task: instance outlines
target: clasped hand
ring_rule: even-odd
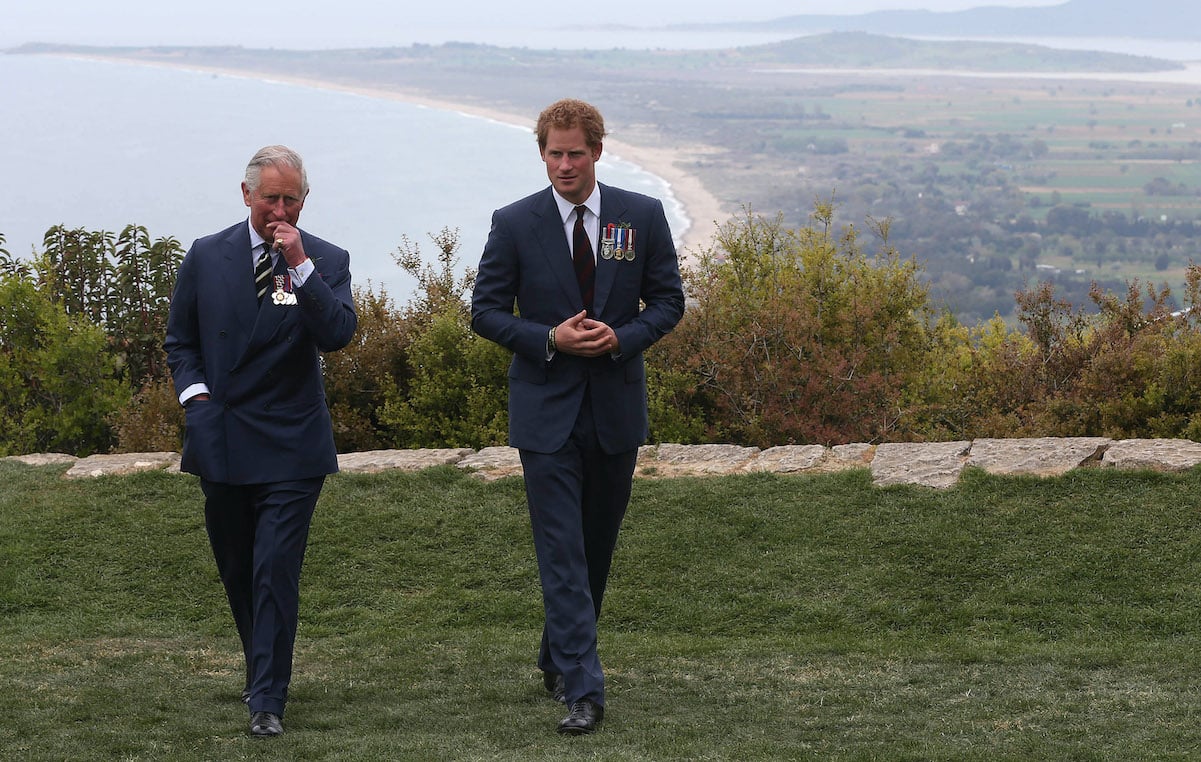
[[[587,317],[587,311],[582,311],[564,321],[555,328],[555,344],[557,351],[579,356],[592,357],[620,353],[619,342],[613,329],[605,323]]]

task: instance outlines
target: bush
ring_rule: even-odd
[[[1029,369],[1038,365],[1034,345],[1027,336],[1010,329],[999,316],[972,329],[962,326],[950,315],[944,315],[933,328],[925,368],[916,381],[905,392],[905,413],[899,427],[900,438],[931,441],[949,441],[982,437],[1024,436],[1028,425],[1029,408],[1040,396],[1041,390]]]
[[[323,356],[326,395],[330,409],[338,452],[366,451],[388,447],[391,443],[379,414],[390,396],[407,387],[411,372],[408,365],[409,327],[384,289],[377,293],[356,288],[355,300],[358,328],[350,344],[338,351]]]
[[[471,332],[466,297],[472,282],[471,272],[461,279],[456,274],[459,243],[457,232],[445,229],[431,237],[438,249],[437,267],[425,264],[419,247],[405,237],[393,259],[418,281],[416,298],[399,314],[385,295],[358,294],[356,302],[359,312],[359,332],[352,346],[326,357],[326,383],[340,446],[362,449],[384,445],[398,447],[477,447],[504,443],[507,436],[507,352]]]
[[[1201,317],[1191,309],[1174,313],[1169,310],[1168,289],[1141,291],[1137,282],[1130,284],[1124,298],[1093,287],[1090,296],[1098,311],[1090,315],[1056,296],[1053,285],[1045,283],[1018,294],[1019,316],[1026,333],[1006,327],[999,319],[972,331],[946,321],[938,326],[923,384],[915,390],[913,411],[906,421],[916,435],[937,439],[969,439],[983,437],[1074,436],[1197,438],[1201,433]],[[1194,267],[1189,274],[1188,303],[1196,305],[1200,276]]]
[[[168,379],[147,382],[125,407],[109,417],[116,436],[115,452],[135,453],[142,452],[181,452],[184,427],[184,413],[175,392],[173,383]]]
[[[399,447],[480,447],[504,444],[507,439],[507,367],[510,357],[507,350],[473,333],[465,310],[451,307],[418,328],[409,350],[412,375],[406,395],[392,394],[379,417]]]
[[[102,330],[82,316],[69,316],[61,306],[40,293],[30,280],[0,274],[0,454],[21,454],[39,452],[60,452],[82,455],[108,451],[113,439],[109,417],[129,401],[129,388],[118,380],[114,359],[106,352],[107,338]]]
[[[646,352],[652,442],[723,442],[759,446],[1040,436],[1201,437],[1201,268],[1189,267],[1182,311],[1171,312],[1171,293],[1130,283],[1122,296],[1091,288],[1092,313],[1073,305],[1044,282],[1016,294],[1018,326],[996,318],[969,328],[946,314],[934,320],[918,266],[889,247],[887,222],[867,221],[880,243],[873,254],[865,254],[854,226],[834,230],[832,203],[817,203],[810,226],[794,230],[748,211],[722,225],[696,267],[683,273],[689,304],[679,327]],[[183,416],[161,362],[162,320],[179,247],[169,238],[151,244],[144,230],[130,226],[115,243],[111,234],[56,228],[47,233],[47,253],[29,265],[0,249],[0,455],[55,450],[75,454],[178,449]],[[419,282],[415,299],[398,309],[385,292],[355,291],[359,330],[350,346],[323,357],[326,388],[339,452],[397,447],[483,447],[507,441],[507,351],[471,332],[466,298],[474,276],[456,277],[458,235],[446,229],[432,238],[438,249],[436,265],[425,265],[418,247],[405,238],[393,258]]]
[[[55,226],[46,233],[43,254],[34,263],[37,283],[43,294],[59,303],[69,315],[85,317],[106,331],[122,377],[134,388],[166,379],[169,375],[162,346],[172,289],[183,252],[178,240],[170,237],[157,239],[152,243],[145,228],[129,224],[116,238],[112,233]]]
[[[924,361],[926,293],[914,262],[901,260],[887,244],[887,224],[874,225],[883,245],[873,258],[863,255],[853,226],[834,234],[832,204],[817,204],[814,216],[816,225],[800,230],[784,230],[779,217],[772,221],[748,212],[720,227],[714,248],[704,253],[698,270],[685,274],[690,306],[678,327],[662,341],[655,355],[657,378],[673,382],[659,392],[658,410],[671,408],[681,412],[667,420],[687,435],[698,430],[703,419],[705,439],[763,446],[793,443],[835,443],[884,440],[897,424],[902,389],[914,379]],[[691,377],[691,385],[681,382],[680,372]]]

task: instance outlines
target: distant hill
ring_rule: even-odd
[[[1040,45],[1022,43],[919,40],[859,32],[832,32],[739,49],[742,58],[783,65],[859,68],[882,68],[947,69],[972,71],[1019,72],[1058,71],[1123,72],[1165,71],[1185,68],[1181,62],[1126,54],[1085,51],[1060,50]]]
[[[1002,42],[934,41],[859,32],[833,32],[807,35],[783,41],[728,50],[706,51],[624,51],[619,63],[621,72],[743,68],[750,63],[780,66],[808,66],[828,68],[941,69],[986,72],[1153,72],[1185,68],[1179,61],[1120,53],[1058,49],[1030,43]],[[234,46],[124,48],[28,43],[5,52],[20,54],[86,54],[260,70],[289,69],[299,66],[318,78],[352,70],[369,80],[381,76],[376,70],[380,60],[395,59],[434,69],[448,67],[479,72],[520,67],[526,75],[537,69],[553,72],[557,80],[564,65],[577,66],[586,61],[597,63],[602,71],[614,66],[589,51],[535,50],[466,43],[352,50],[298,51],[251,49]]]
[[[880,11],[857,15],[795,15],[760,23],[733,25],[737,29],[795,30],[799,33],[835,31],[855,31],[901,35],[992,37],[1115,37],[1182,40],[1201,40],[1201,2],[1194,0],[1069,0],[1061,5],[1021,8],[988,6],[953,12],[936,12],[924,10],[904,10]]]

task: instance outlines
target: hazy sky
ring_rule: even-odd
[[[592,24],[596,37],[604,38],[607,25],[644,26],[651,29],[670,23],[768,20],[786,15],[831,13],[832,7],[849,14],[885,9],[920,8],[943,11],[973,7],[1053,5],[1067,0],[840,0],[836,3],[825,0],[607,0],[598,4],[574,3],[580,13],[569,12],[572,4],[542,0],[436,0],[432,2],[400,3],[390,0],[343,0],[316,2],[309,0],[207,0],[183,4],[162,0],[8,0],[0,5],[0,48],[31,42],[108,45],[139,44],[201,45],[227,44],[288,49],[395,45],[452,40],[486,42],[491,29],[497,31],[498,45],[515,38],[500,31],[521,31],[534,41],[528,47],[577,48],[572,39],[581,32],[564,30]]]

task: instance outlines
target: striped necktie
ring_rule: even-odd
[[[272,276],[272,268],[270,252],[268,245],[264,242],[262,252],[256,263],[254,274],[254,279],[257,296],[260,301],[271,288]]]
[[[594,251],[584,226],[583,217],[586,207],[581,205],[575,207],[576,218],[573,233],[573,263],[583,303],[586,310],[592,317],[595,277],[595,268]]]

